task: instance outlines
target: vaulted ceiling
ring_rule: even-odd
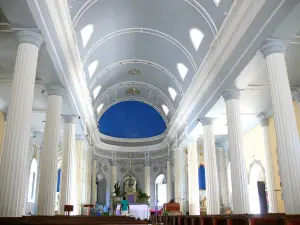
[[[106,110],[118,102],[133,100],[144,102],[157,110],[168,124],[178,107],[193,80],[194,76],[218,31],[232,3],[232,0],[156,0],[149,1],[144,0],[68,0],[69,7],[78,42],[78,46],[86,76],[94,111],[98,120]]]

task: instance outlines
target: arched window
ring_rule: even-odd
[[[36,159],[33,159],[31,165],[30,169],[29,182],[28,192],[27,199],[28,202],[35,202],[36,183],[37,179],[37,163]]]
[[[164,112],[166,115],[167,116],[169,111],[168,107],[166,105],[162,105],[162,108]]]
[[[177,66],[178,71],[182,79],[183,80],[184,80],[188,72],[188,71],[187,67],[183,64],[182,63],[178,63]]]
[[[218,7],[221,1],[222,0],[214,0],[214,2],[216,5]]]
[[[158,175],[155,181],[155,196],[158,202],[157,201],[157,206],[163,206],[163,204],[167,202],[167,184],[165,175],[161,174],[159,175]]]
[[[196,28],[192,28],[190,31],[190,38],[193,45],[196,51],[198,51],[199,48],[203,39],[204,35],[200,30]]]
[[[97,86],[93,91],[93,96],[95,100],[98,95],[101,89],[101,85]]]
[[[94,26],[93,24],[90,24],[86,25],[83,29],[82,28],[80,32],[82,40],[83,47],[85,48],[87,44],[90,39],[92,34],[93,34],[94,30]]]
[[[103,107],[103,103],[99,105],[97,109],[97,112],[99,115]]]
[[[205,174],[205,169],[204,165],[200,165],[199,169],[198,170],[198,174],[199,186],[199,190],[206,190]]]
[[[97,68],[98,64],[98,60],[96,60],[92,62],[88,67],[89,77],[91,78],[94,74]]]
[[[168,90],[173,101],[174,101],[177,95],[177,93],[173,88],[169,87]]]

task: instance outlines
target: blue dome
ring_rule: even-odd
[[[162,134],[166,129],[166,125],[163,119],[159,113],[152,107],[147,104],[137,101],[124,101],[126,102],[121,102],[109,108],[102,116],[99,120],[99,124],[98,127],[100,132],[104,134],[112,137],[123,138],[146,138],[156,136]]]

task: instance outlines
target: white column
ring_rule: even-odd
[[[171,170],[171,162],[169,158],[167,160],[167,201],[168,203],[171,199],[172,198],[171,195],[172,185],[171,187],[172,183]]]
[[[62,103],[62,96],[64,92],[63,88],[59,86],[47,86],[48,99],[47,106],[43,148],[40,155],[40,175],[38,199],[38,215],[55,215],[56,188],[57,180],[57,165],[59,144],[60,130],[61,113]]]
[[[116,162],[112,162],[111,166],[111,170],[110,183],[111,183],[110,188],[112,194],[114,191],[114,185],[116,184],[117,180],[117,166]]]
[[[150,193],[150,186],[151,188],[150,183],[150,163],[148,162],[146,162],[144,167],[145,177],[145,192],[148,196],[152,195]]]
[[[97,201],[97,187],[96,183],[97,169],[97,159],[93,159],[92,164],[92,200],[91,200],[92,202],[90,203],[95,204]]]
[[[268,127],[269,125],[269,121],[267,118],[263,118],[260,120],[261,124],[263,133],[264,145],[265,168],[266,181],[267,189],[269,204],[269,213],[278,213],[277,198],[276,200],[275,185],[274,174],[272,164],[272,158],[270,146],[269,133]]]
[[[188,195],[189,193],[189,214],[192,215],[200,215],[200,199],[199,195],[198,174],[198,163],[197,146],[197,142],[198,141],[194,140],[190,142],[188,146],[188,184],[189,190]]]
[[[235,90],[228,90],[223,93],[223,97],[226,103],[226,110],[228,129],[228,135],[230,154],[231,170],[232,194],[233,212],[235,214],[244,214],[249,212],[248,184],[243,145],[243,137],[241,121],[240,112],[240,104],[239,100],[240,96],[240,90],[233,89]]]
[[[202,118],[201,122],[203,126],[203,133],[204,153],[205,165],[206,165],[205,169],[206,185],[207,210],[207,215],[215,215],[220,214],[220,209],[218,179],[217,171],[216,156],[215,142],[215,138],[213,130],[213,126],[212,119],[208,118]]]
[[[220,191],[222,204],[225,209],[229,208],[228,207],[229,200],[228,199],[229,190],[228,189],[228,182],[227,169],[228,171],[227,165],[228,163],[226,159],[226,151],[223,149],[218,149],[217,152],[217,154],[219,165],[220,188],[219,189]]]
[[[284,53],[286,44],[284,42],[276,41],[267,41],[261,48],[262,52],[265,56],[268,72],[270,88],[273,108],[278,152],[279,163],[281,178],[283,198],[285,207],[285,214],[296,214],[300,212],[300,194],[299,190],[300,184],[300,177],[299,173],[300,169],[299,139],[291,93],[285,59]]]
[[[91,161],[92,163],[92,157],[91,147],[84,153],[85,155],[84,159],[85,161],[85,193],[85,200],[84,204],[91,204],[91,192],[92,188],[91,184],[92,170]]]
[[[78,116],[63,116],[64,120],[64,139],[62,162],[61,171],[61,175],[60,198],[60,214],[64,216],[64,205],[74,205],[75,206],[77,197],[76,188],[76,179],[75,156],[75,124]]]
[[[22,216],[26,194],[25,192],[26,176],[26,169],[27,161],[26,157],[28,152],[29,136],[30,125],[32,108],[34,89],[36,71],[39,48],[43,42],[43,38],[40,34],[30,31],[21,31],[17,33],[18,46],[16,59],[9,104],[6,132],[4,138],[4,143],[2,153],[2,162],[0,168],[0,217],[17,217]]]
[[[181,208],[182,213],[184,210],[184,201],[186,201],[184,194],[185,194],[185,181],[184,179],[185,175],[184,176],[185,170],[185,160],[184,149],[182,148],[176,148],[173,155],[174,157],[174,164],[177,166],[174,166],[174,175],[175,183],[174,181],[175,189],[175,202],[179,203]]]

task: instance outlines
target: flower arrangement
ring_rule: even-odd
[[[149,196],[144,192],[140,189],[138,189],[137,192],[137,200],[140,202],[148,202],[148,201],[150,197],[151,196]]]

